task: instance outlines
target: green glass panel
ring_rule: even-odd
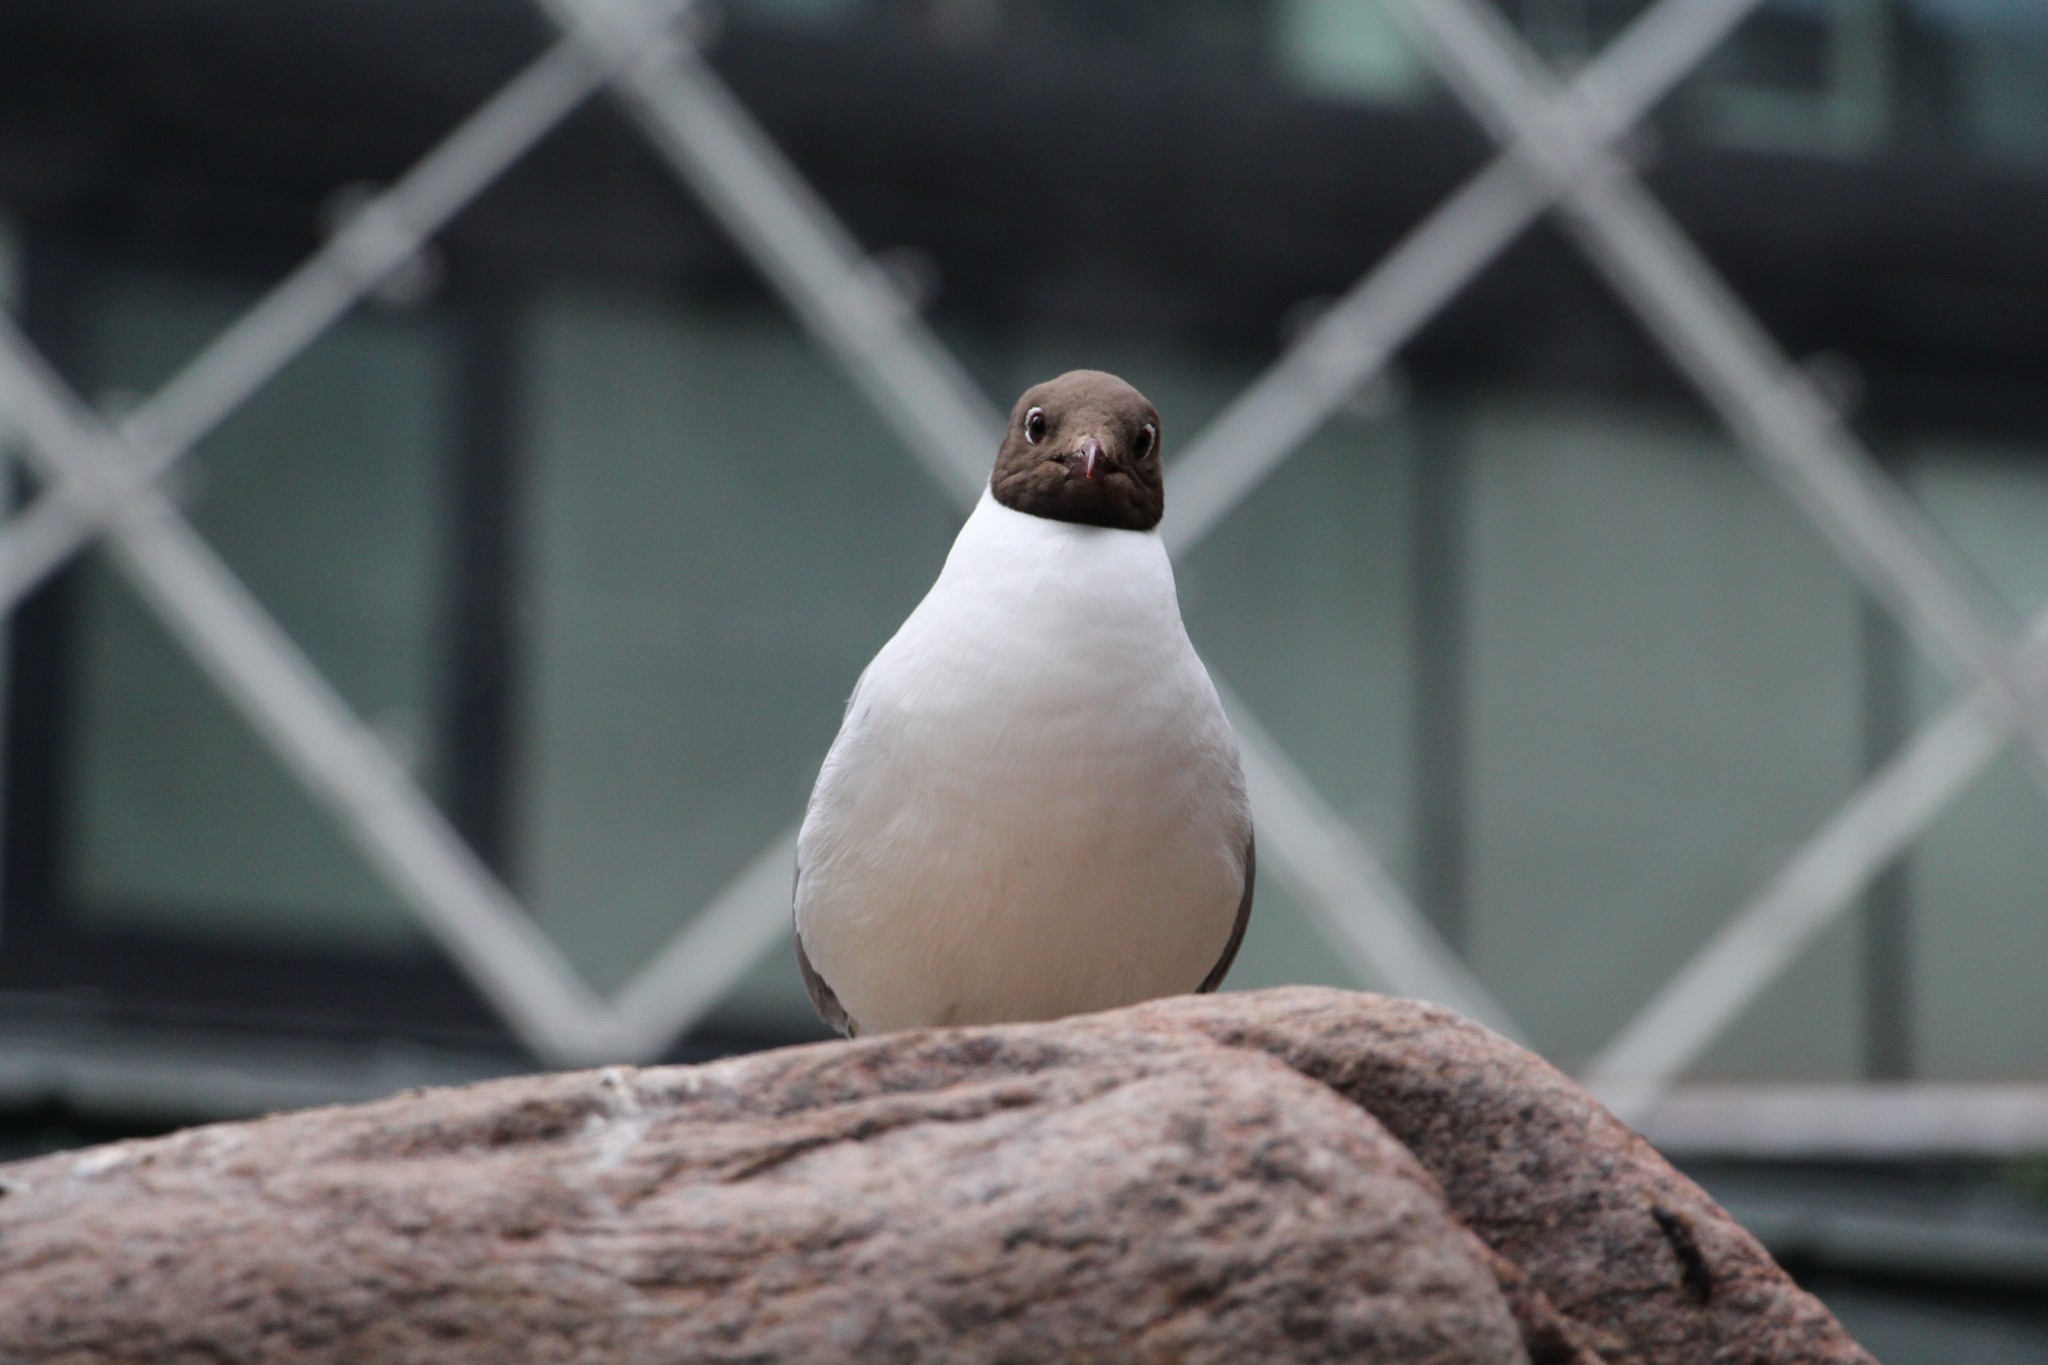
[[[1908,862],[1913,907],[1908,947],[1916,1070],[1930,1077],[1963,1079],[2048,1079],[2048,802],[2015,751],[2011,751],[1970,785],[1915,847]],[[2048,606],[2048,470],[2041,450],[2000,449],[1949,442],[1916,450],[1910,485],[1921,504],[2018,618]],[[1915,673],[1913,693],[1923,721],[1955,695],[1952,683],[1924,665]]]
[[[441,454],[447,428],[445,355],[433,325],[415,318],[371,317],[345,321],[230,418],[174,476],[173,491],[200,534],[346,699],[430,780],[433,711],[441,692],[442,534],[447,514]],[[86,921],[393,951],[417,951],[421,938],[395,897],[140,601],[102,551],[83,564],[75,594],[64,882]],[[91,293],[86,346],[100,397],[120,406],[153,389],[231,319],[245,298],[228,291],[121,276]]]
[[[1296,88],[1313,95],[1375,103],[1406,102],[1418,98],[1429,86],[1429,69],[1381,0],[1282,0],[1274,9],[1274,53],[1281,77]]]
[[[798,817],[858,674],[936,576],[959,515],[795,326],[767,309],[666,311],[604,296],[562,294],[538,306],[524,345],[533,425],[527,488],[520,838],[521,880],[540,919],[595,982],[621,982]],[[729,1018],[781,1025],[809,1015],[791,957],[781,950],[731,1000]]]
[[[1473,731],[1471,887],[1477,963],[1544,1052],[1566,1063],[1590,1056],[1851,790],[1859,769],[1858,599],[1845,573],[1788,501],[1703,422],[1663,412],[1585,401],[1502,397],[1483,403],[1472,421],[1473,498],[1470,516]],[[1859,993],[1853,935],[1839,934],[1805,953],[1704,1062],[1709,1075],[1851,1075],[1858,1065]]]
[[[961,514],[791,325],[763,309],[669,313],[593,296],[562,295],[538,311],[529,344],[535,423],[528,560],[530,677],[522,726],[524,882],[542,919],[596,981],[621,981],[798,816],[856,675],[932,582]],[[1337,423],[1271,481],[1182,572],[1184,604],[1200,649],[1260,713],[1330,799],[1377,843],[1406,838],[1405,448],[1384,426]],[[980,339],[961,347],[990,390],[1003,398],[1074,364],[1113,368],[1146,389],[1163,410],[1171,456],[1249,377],[1156,348],[1076,338]],[[1349,979],[1270,873],[1233,986]],[[720,1011],[726,1023],[787,1028],[810,1015],[786,948],[778,946]]]

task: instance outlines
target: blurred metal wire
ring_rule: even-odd
[[[608,69],[581,42],[565,37],[470,117],[400,180],[353,212],[320,250],[212,342],[121,423],[119,433],[145,478],[159,478],[206,435],[420,248],[422,244],[604,83]],[[88,541],[98,527],[81,502],[53,490],[0,528],[0,615],[7,612]]]
[[[67,390],[10,321],[0,328],[0,393],[7,394],[50,491],[0,537],[0,610],[7,608],[97,531],[111,536],[122,569],[171,630],[532,1048],[551,1060],[600,1060],[644,1051],[456,833],[377,739],[152,483],[217,422],[250,396],[581,102],[611,73],[580,36],[570,35],[526,69],[391,188],[353,213],[323,249],[220,336],[115,433]],[[662,28],[680,7],[667,0],[633,9],[649,34]]]
[[[148,484],[121,438],[73,397],[10,320],[0,318],[0,385],[22,430],[26,455],[44,477],[104,528],[119,567],[141,596],[305,787],[371,860],[522,1037],[554,1059],[598,1059],[628,1046],[610,1014],[382,745],[157,488]]]
[[[109,431],[71,395],[11,325],[0,336],[0,389],[13,397],[52,493],[19,531],[4,580],[17,596],[97,529],[109,535],[141,594],[536,1052],[560,1063],[653,1056],[699,1017],[786,927],[786,896],[773,869],[792,840],[786,833],[608,1004],[594,995],[312,666],[149,482],[340,315],[609,74],[657,147],[705,200],[941,483],[965,503],[978,496],[983,452],[996,444],[1001,420],[922,322],[675,30],[673,5],[624,0],[567,0],[550,8],[569,36],[454,134],[411,175],[351,217],[331,244],[197,359],[120,433]],[[1329,923],[1355,927],[1341,942],[1375,962],[1394,987],[1430,995],[1508,1031],[1513,1024],[1400,894],[1374,858],[1282,758],[1261,763],[1253,740],[1252,764],[1285,799],[1262,822],[1270,857],[1306,888],[1325,888]],[[1375,933],[1355,933],[1356,918],[1386,898]],[[1414,963],[1437,964],[1415,980]]]
[[[0,610],[98,530],[145,597],[537,1053],[560,1063],[651,1056],[701,1016],[785,929],[792,830],[779,837],[611,1002],[596,996],[151,482],[595,89],[609,80],[657,150],[696,192],[939,483],[964,504],[976,497],[1001,418],[902,296],[709,69],[674,22],[688,0],[539,0],[566,36],[394,187],[351,217],[327,245],[114,432],[75,400],[11,325],[0,331],[0,377],[51,491],[0,534]],[[1853,568],[1936,653],[1973,677],[1973,689],[1860,791],[1603,1053],[1592,1075],[1644,1107],[2017,732],[2048,755],[2035,656],[2013,653],[1918,517],[1623,165],[1614,147],[1670,86],[1700,63],[1759,0],[1660,0],[1563,90],[1502,21],[1470,0],[1394,0],[1445,77],[1503,143],[1504,153],[1412,232],[1196,439],[1175,469],[1176,507],[1163,531],[1176,556],[1198,543],[1540,212],[1556,206],[1590,257]],[[1241,704],[1233,699],[1268,861],[1318,915],[1352,965],[1507,1030],[1512,1022]],[[2031,642],[2048,653],[2048,616]]]
[[[1174,469],[1174,494],[1162,531],[1177,554],[1198,540],[1292,454],[1332,413],[1380,373],[1403,345],[1521,233],[1628,134],[1669,89],[1712,51],[1760,0],[1670,0],[1647,9],[1577,76],[1562,99],[1579,121],[1580,135],[1571,147],[1553,156],[1555,175],[1532,174],[1529,153],[1517,141],[1422,221],[1198,435]]]
[[[1586,175],[1583,119],[1557,94],[1537,59],[1498,15],[1471,0],[1394,0],[1469,107],[1563,195],[1564,221],[1582,247],[1746,447],[1773,473],[1846,562],[1937,658],[1945,657],[1977,683],[1963,715],[1991,709],[2002,736],[2017,729],[2041,755],[2048,755],[2048,700],[2028,686],[2019,656],[1999,638],[1969,574],[1952,562],[1905,494],[1884,476],[1801,369],[1786,357],[1625,167],[1612,160]],[[1699,1055],[1805,942],[1902,846],[1903,817],[1932,818],[1932,796],[1968,763],[1967,749],[1991,747],[1984,730],[1963,719],[1910,748],[1795,857],[1789,867],[1633,1020],[1598,1058],[1588,1078],[1637,1106]]]
[[[1907,848],[2005,748],[2011,736],[1987,684],[1979,684],[1930,723],[1889,761],[1719,929],[1710,941],[1660,989],[1587,1067],[1584,1078],[1622,1109],[1633,1111],[1655,1104],[1658,1090],[1700,1056],[1802,949],[1850,907],[1874,876]],[[2025,674],[2036,686],[2048,680],[2048,611],[2029,624]]]
[[[1003,420],[932,332],[695,53],[678,44],[654,59],[621,67],[620,94],[657,148],[714,212],[780,294],[962,508],[971,507],[985,485],[987,454],[999,443]],[[1290,877],[1353,959],[1369,961],[1395,988],[1441,1001],[1512,1035],[1513,1021],[1387,877],[1376,858],[1254,725],[1239,730],[1249,770],[1261,773],[1267,798],[1257,810],[1266,862]],[[668,995],[643,976],[623,992],[645,1027],[680,1033],[728,987],[787,925],[787,887],[761,876],[759,861],[717,900],[720,924],[739,925],[752,892],[754,932],[706,933],[688,958],[689,977],[705,986]],[[551,13],[601,42],[614,42],[590,0],[545,0]],[[681,953],[661,954],[665,974],[683,970]],[[791,829],[773,847],[795,844]]]

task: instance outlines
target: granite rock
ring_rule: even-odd
[[[0,1167],[0,1362],[75,1362],[1178,1362],[1869,1362],[1869,1358],[1724,1213],[1572,1082],[1525,1051],[1443,1010],[1380,996],[1293,989],[1180,999],[1053,1023],[907,1033],[760,1054],[700,1067],[623,1068],[527,1078],[210,1127]]]

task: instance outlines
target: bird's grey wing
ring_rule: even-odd
[[[830,986],[817,971],[809,959],[800,930],[793,925],[793,936],[799,970],[814,1009],[822,1021],[841,1035],[849,1038],[858,1036],[859,1026],[849,1015]],[[792,889],[792,901],[794,907],[796,892],[801,882],[802,869],[799,864]]]
[[[1237,956],[1244,937],[1253,900],[1255,877],[1255,835],[1248,830],[1245,854],[1245,871],[1244,886],[1233,929],[1217,963],[1197,988],[1197,993],[1211,993],[1219,987]]]
[[[847,1012],[830,986],[817,971],[808,956],[800,931],[793,923],[793,933],[800,972],[815,1010],[823,1022],[845,1037],[859,1036],[859,1026]],[[843,714],[841,734],[834,744],[835,751],[848,730],[859,724],[859,703],[873,663],[857,679]],[[793,917],[803,871],[800,860],[795,870],[792,890]],[[828,752],[827,765],[832,761]]]

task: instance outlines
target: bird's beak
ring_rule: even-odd
[[[1088,436],[1081,441],[1077,450],[1081,463],[1081,472],[1084,478],[1092,480],[1098,477],[1098,468],[1104,463],[1102,447],[1096,437]]]

